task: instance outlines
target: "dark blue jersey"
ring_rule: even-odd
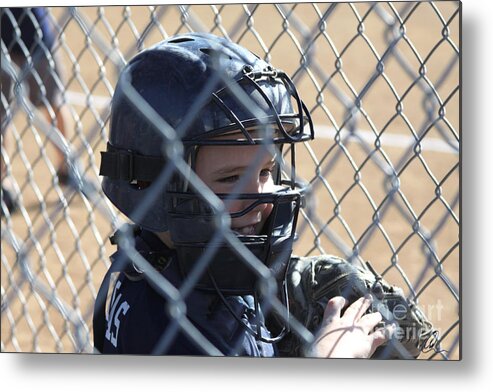
[[[1,38],[10,53],[24,53],[21,45],[19,45],[19,41],[22,41],[26,47],[28,52],[32,54],[39,49],[52,49],[55,41],[55,33],[53,25],[49,17],[48,10],[42,7],[34,7],[32,8],[2,8],[1,13]]]
[[[194,341],[182,328],[175,324],[169,314],[169,302],[166,297],[153,287],[144,274],[126,271],[119,275],[110,298],[104,331],[103,353],[110,354],[203,355],[207,355],[201,344]],[[197,330],[224,355],[261,356],[275,356],[274,345],[256,340],[252,333],[248,332],[246,326],[256,332],[258,327],[263,337],[270,337],[261,314],[257,314],[252,296],[229,296],[225,298],[229,306],[229,310],[217,294],[196,290],[190,293],[185,300],[186,306],[186,317]],[[160,274],[179,290],[182,280],[173,253],[152,233],[144,231],[136,237],[135,249],[144,256],[165,255],[167,259],[166,267]],[[121,264],[127,257],[120,249],[112,258],[113,265]],[[97,332],[95,323],[95,335],[102,332]]]

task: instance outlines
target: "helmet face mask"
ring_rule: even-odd
[[[298,213],[305,191],[296,183],[295,164],[295,143],[313,139],[313,127],[309,113],[288,77],[242,47],[209,34],[191,33],[164,41],[137,55],[123,70],[113,98],[108,150],[102,154],[103,191],[118,209],[137,224],[154,232],[169,231],[176,251],[180,269],[185,277],[191,272],[206,249],[214,252],[205,272],[197,282],[196,288],[239,294],[252,293],[258,274],[225,239],[226,232],[235,226],[224,227],[223,216],[218,217],[218,210],[204,194],[204,190],[191,179],[191,173],[176,170],[173,154],[179,154],[195,175],[198,150],[211,146],[257,146],[259,150],[270,151],[275,158],[271,189],[261,193],[247,193],[242,179],[225,194],[214,192],[222,202],[227,222],[239,221],[256,209],[268,209],[269,213],[260,232],[236,232],[236,238],[266,266],[281,274],[292,250]],[[172,144],[148,114],[154,115],[179,138]],[[283,159],[283,145],[288,145],[291,158],[291,167],[288,174]],[[238,202],[245,208],[229,211],[227,205]],[[140,96],[135,101],[127,91],[129,85]]]

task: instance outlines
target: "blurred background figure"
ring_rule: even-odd
[[[28,90],[29,101],[42,112],[48,123],[56,127],[65,136],[68,129],[73,128],[73,120],[68,107],[62,97],[62,91],[64,87],[64,73],[58,54],[52,51],[56,41],[56,33],[55,28],[49,16],[48,10],[42,7],[36,8],[1,8],[1,45],[2,57],[1,80],[1,115],[2,147],[3,151],[8,135],[7,130],[13,117],[12,104],[15,99],[15,90],[21,85]],[[2,182],[2,203],[12,214],[18,207],[18,202],[11,185],[6,178],[6,165],[2,154],[1,166]],[[59,184],[70,186],[72,179],[64,154],[57,149],[56,165]],[[14,80],[11,73],[7,72],[5,61],[15,65],[19,68],[18,79]]]

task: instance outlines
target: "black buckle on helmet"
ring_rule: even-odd
[[[107,151],[101,152],[101,158],[100,175],[109,177],[113,179],[129,181],[134,180],[134,160],[132,151],[117,150],[108,143],[107,147]]]
[[[101,152],[101,158],[100,175],[108,177],[112,179],[132,182],[137,180],[144,181],[153,181],[160,173],[164,166],[165,162],[163,157],[144,156],[129,150],[119,149],[107,143],[107,151]]]
[[[123,151],[117,154],[116,165],[117,173],[119,173],[122,180],[131,181],[135,179],[134,172],[134,157],[132,152],[128,151]]]

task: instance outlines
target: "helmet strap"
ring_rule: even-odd
[[[262,336],[260,322],[260,308],[258,298],[258,294],[256,290],[254,292],[254,299],[255,313],[257,320],[256,326],[256,330],[254,330],[250,327],[244,323],[244,322],[234,311],[231,306],[228,302],[218,286],[212,274],[208,271],[209,280],[210,279],[219,298],[226,308],[235,319],[240,326],[245,329],[245,331],[251,335],[257,340],[266,343],[270,344],[275,343],[279,341],[289,332],[289,328],[288,323],[284,323],[283,327],[279,334],[275,338],[270,338]],[[287,304],[286,302],[287,315],[289,315],[289,311],[287,308]],[[287,300],[287,290],[285,294]]]

